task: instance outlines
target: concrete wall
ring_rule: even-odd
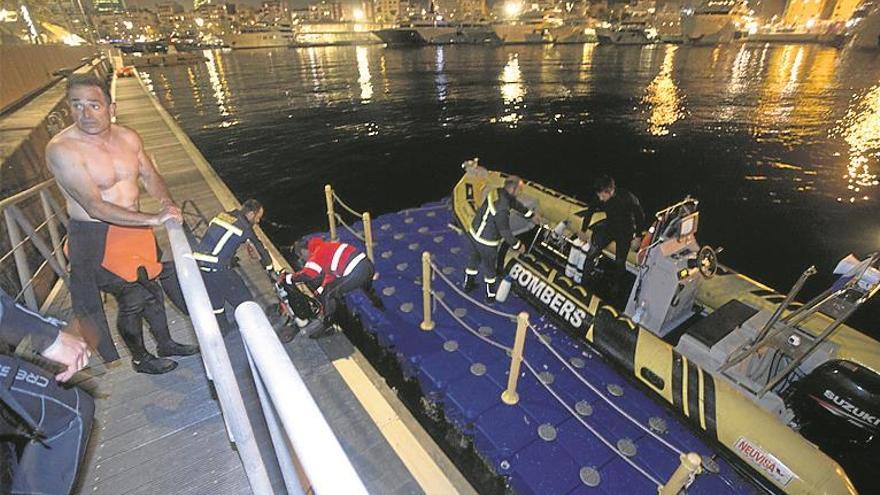
[[[61,69],[71,69],[82,65],[82,58],[90,58],[99,51],[95,46],[72,47],[64,45],[0,45],[0,72],[2,76],[0,83],[0,113],[23,98],[43,88],[58,79],[52,74]]]

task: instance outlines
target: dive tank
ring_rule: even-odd
[[[495,299],[499,302],[505,302],[509,294],[512,281],[510,276],[506,275],[501,281],[497,289]]]

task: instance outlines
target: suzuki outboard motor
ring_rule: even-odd
[[[798,382],[786,401],[795,414],[795,421],[799,424],[801,433],[833,457],[848,457],[854,454],[864,454],[876,460],[875,455],[880,454],[880,441],[877,436],[880,431],[880,375],[851,361],[836,360],[824,363]]]

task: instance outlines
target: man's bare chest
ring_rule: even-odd
[[[89,174],[97,186],[101,189],[108,189],[120,183],[133,181],[137,180],[139,168],[137,154],[131,150],[123,147],[116,147],[93,148],[83,155],[84,164]]]

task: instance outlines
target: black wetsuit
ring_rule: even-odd
[[[630,249],[630,245],[635,234],[641,232],[645,222],[645,214],[637,197],[626,189],[616,188],[615,194],[606,202],[595,201],[591,206],[589,211],[604,210],[607,216],[606,220],[594,227],[587,258],[591,260],[600,254],[603,249],[609,245],[611,241],[615,241],[615,263],[614,284],[616,290],[626,274],[626,260]]]
[[[22,339],[31,338],[31,348],[40,353],[56,340],[59,330],[56,323],[17,305],[6,293],[0,291],[0,464],[3,469],[12,468],[11,481],[0,473],[0,493],[22,493],[69,494],[73,489],[78,469],[84,455],[93,420],[94,402],[92,397],[77,387],[67,387],[57,383],[51,373],[4,352],[18,345]]]
[[[131,354],[133,360],[140,361],[149,355],[144,344],[142,322],[145,318],[158,344],[171,342],[164,302],[163,290],[177,307],[185,312],[185,305],[172,262],[163,263],[161,273],[150,279],[145,270],[140,272],[136,281],[125,280],[102,265],[107,251],[106,239],[110,225],[105,222],[69,220],[70,291],[74,313],[83,322],[83,335],[89,344],[95,347],[104,361],[113,361],[120,358],[112,340],[101,298],[100,291],[112,294],[118,302],[117,327]]]
[[[261,263],[267,271],[273,269],[272,258],[254,231],[251,223],[239,209],[219,214],[212,219],[193,256],[198,262],[220,328],[224,336],[230,329],[228,319],[225,312],[225,306],[227,302],[231,305],[233,312],[238,305],[254,298],[240,276],[232,267],[238,249],[245,241],[250,241],[259,254]]]

